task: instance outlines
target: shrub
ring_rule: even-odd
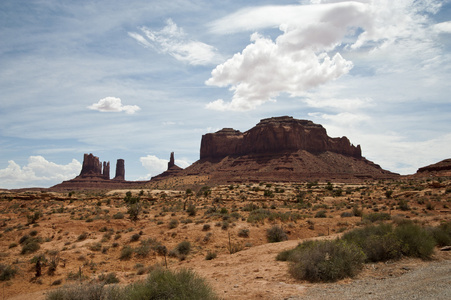
[[[104,283],[105,284],[111,284],[118,283],[121,281],[117,278],[116,273],[112,272],[113,273],[103,274],[99,275],[98,279],[99,281]]]
[[[81,241],[85,240],[88,236],[88,233],[86,232],[84,232],[77,237],[77,241]]]
[[[172,219],[169,221],[169,225],[168,225],[170,229],[176,228],[177,227],[179,223],[178,220],[174,219]]]
[[[432,229],[431,228],[431,232],[438,246],[442,247],[445,246],[451,245],[451,220],[447,222],[443,223],[439,226]]]
[[[121,212],[119,212],[113,215],[113,219],[124,219],[124,214]]]
[[[102,284],[88,284],[86,285],[74,285],[62,287],[52,291],[47,294],[46,299],[49,300],[64,300],[68,299],[72,300],[97,299],[118,299],[120,298],[106,297],[106,292],[108,289]]]
[[[315,218],[326,218],[326,212],[325,210],[321,210],[319,211],[315,214]]]
[[[7,281],[13,278],[17,272],[17,270],[9,265],[1,264],[0,265],[0,281]]]
[[[135,283],[128,286],[123,291],[129,300],[146,299],[204,299],[208,300],[217,298],[210,286],[205,281],[205,280],[192,271],[184,269],[177,271],[166,270],[157,268],[151,272],[145,281]]]
[[[138,217],[141,211],[141,205],[138,203],[134,203],[129,205],[127,212],[128,213],[131,220],[134,221],[138,220]]]
[[[207,260],[211,260],[216,258],[217,257],[217,253],[215,252],[208,251],[205,258]]]
[[[191,249],[191,245],[189,241],[183,241],[176,245],[177,246],[173,249],[177,252],[176,253],[183,255],[188,255]]]
[[[204,224],[202,229],[203,231],[207,231],[210,230],[211,226],[210,224]]]
[[[127,260],[131,258],[133,254],[134,251],[132,247],[128,246],[124,246],[121,250],[120,257],[118,257],[122,260]]]
[[[290,274],[295,278],[301,280],[307,280],[312,282],[325,281],[327,282],[339,280],[348,277],[353,277],[362,269],[365,256],[359,247],[351,243],[347,243],[342,240],[333,240],[331,241],[310,241],[299,245],[293,254],[290,255],[291,264],[289,268]]]
[[[393,231],[393,227],[389,224],[380,224],[376,226],[369,226],[362,228],[355,229],[343,235],[343,240],[353,243],[360,247],[366,255],[366,260],[371,262],[386,261],[390,259],[396,259],[400,258],[402,253],[401,248],[401,243]]]
[[[403,254],[407,256],[411,256],[420,258],[425,259],[430,258],[433,252],[435,245],[435,241],[431,233],[417,225],[412,223],[408,223],[398,226],[395,230],[396,236],[400,239],[402,247]]]
[[[274,226],[267,230],[267,238],[268,242],[272,243],[279,242],[283,241],[288,240],[288,237],[284,231],[280,226],[274,225]]]
[[[37,240],[34,239],[30,239],[22,245],[22,247],[21,254],[25,255],[23,254],[33,253],[40,249],[40,246]]]
[[[136,233],[132,235],[130,239],[131,242],[134,242],[139,240],[140,239],[140,235],[137,233]]]
[[[245,238],[249,237],[249,229],[246,228],[244,229],[239,230],[238,235],[239,237],[243,237]]]
[[[191,204],[190,204],[187,209],[188,210],[186,210],[189,216],[195,216],[197,211],[195,205]]]
[[[387,213],[370,213],[372,214],[365,215],[364,214],[363,219],[368,220],[373,223],[379,221],[387,220],[391,220],[391,216]]]

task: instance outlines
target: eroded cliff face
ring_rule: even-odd
[[[328,136],[326,130],[320,125],[307,120],[299,120],[286,116],[265,119],[261,120],[255,127],[243,133],[237,130],[226,128],[214,133],[206,134],[202,136],[200,155],[200,159],[219,159],[229,156],[236,156],[256,154],[276,154],[284,152],[295,152],[301,150],[305,150],[312,153],[320,153],[329,151],[357,158],[362,158],[360,146],[353,146],[346,137],[336,138],[332,138]]]

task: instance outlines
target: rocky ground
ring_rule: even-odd
[[[301,183],[297,184],[265,183],[237,184],[190,190],[133,190],[130,199],[139,198],[140,207],[136,220],[132,220],[125,201],[127,191],[52,193],[45,191],[3,191],[0,195],[0,262],[18,271],[12,279],[0,282],[2,299],[44,299],[45,292],[62,285],[99,279],[102,275],[114,273],[122,285],[144,278],[147,270],[156,264],[165,265],[167,260],[168,268],[191,268],[208,280],[220,297],[227,299],[266,299],[329,298],[332,293],[336,299],[384,299],[405,293],[406,299],[421,298],[425,295],[433,295],[432,299],[444,299],[449,292],[450,255],[437,250],[432,261],[405,259],[395,262],[367,265],[357,278],[343,280],[337,283],[317,284],[295,281],[287,272],[287,263],[276,261],[275,257],[281,250],[293,248],[303,239],[316,238],[333,238],[348,230],[374,221],[375,216],[385,216],[387,222],[397,222],[403,219],[411,219],[425,226],[437,226],[441,221],[450,219],[451,191],[451,180],[404,179],[395,181],[368,182],[360,184]],[[277,243],[267,243],[266,230],[277,224],[287,232],[289,241]],[[174,250],[184,240],[192,245],[188,255],[177,254]],[[37,256],[43,259],[42,276],[35,278]],[[30,251],[25,247],[27,238],[36,240],[38,248]],[[156,245],[165,246],[170,254],[166,257],[157,251]],[[53,262],[56,268],[53,272],[48,272]],[[217,257],[206,261],[206,255]],[[124,249],[132,249],[127,257]],[[414,287],[423,292],[416,293]]]

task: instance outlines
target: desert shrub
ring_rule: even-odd
[[[174,219],[171,219],[169,222],[168,228],[169,227],[171,229],[175,228],[177,227],[179,223],[178,220]]]
[[[398,226],[395,230],[396,236],[400,239],[402,247],[402,251],[404,255],[416,257],[424,259],[428,259],[432,254],[436,243],[431,233],[427,231],[423,228],[418,225],[411,223],[406,223]]]
[[[173,249],[177,252],[176,253],[183,255],[188,255],[191,249],[191,243],[188,241],[183,241],[176,245],[177,246]]]
[[[252,223],[258,222],[262,222],[271,215],[271,212],[268,210],[262,209],[258,208],[260,209],[253,210],[251,211],[247,220],[247,222]]]
[[[11,266],[10,265],[0,264],[0,281],[7,281],[13,278],[17,272],[17,270]]]
[[[18,246],[18,244],[14,242],[10,244],[9,244],[8,248],[10,249]]]
[[[124,214],[121,212],[119,212],[113,215],[113,219],[124,219]]]
[[[88,233],[86,232],[84,232],[77,237],[77,241],[81,241],[85,240],[88,236]]]
[[[239,238],[240,237],[244,237],[245,238],[249,237],[249,229],[245,228],[246,229],[240,229],[238,233]]]
[[[326,218],[326,212],[325,210],[321,210],[319,211],[315,214],[315,218]]]
[[[141,245],[135,248],[134,251],[138,257],[144,258],[148,256],[151,250],[150,245],[147,243],[141,243]]]
[[[136,233],[132,235],[130,239],[131,242],[134,242],[139,240],[140,239],[140,235],[137,233]]]
[[[328,282],[339,280],[348,277],[353,277],[362,269],[365,258],[365,255],[357,245],[340,240],[334,240],[330,241],[310,241],[299,245],[295,251],[289,256],[291,263],[289,269],[290,274],[295,278],[301,280],[307,280],[313,282],[323,281]]]
[[[343,218],[350,217],[354,216],[353,215],[352,212],[343,212],[343,214],[342,212],[340,216]]]
[[[366,255],[366,260],[371,262],[386,261],[390,259],[397,259],[401,257],[402,252],[400,241],[393,231],[393,227],[389,224],[384,224],[382,223],[376,226],[368,226],[361,228],[355,229],[343,235],[343,240],[353,243],[360,247]]]
[[[435,240],[437,245],[441,247],[451,245],[451,221],[446,222],[441,224],[437,227],[430,229],[431,233],[433,236]]]
[[[398,203],[399,209],[403,211],[408,211],[410,208],[407,201],[405,200],[400,200]]]
[[[127,212],[128,213],[131,220],[134,221],[138,220],[139,215],[141,211],[141,207],[140,203],[134,203],[129,205]]]
[[[203,231],[207,231],[210,230],[211,226],[210,224],[204,224],[202,229]]]
[[[131,258],[134,252],[133,248],[129,246],[124,246],[121,250],[120,257],[118,257],[122,260],[127,260]]]
[[[144,281],[135,283],[128,286],[124,289],[124,295],[127,295],[127,299],[133,300],[150,299],[185,299],[189,300],[202,299],[218,299],[209,285],[205,281],[205,280],[192,271],[184,269],[177,271],[166,270],[157,268],[149,273],[148,278]]]
[[[28,239],[27,242],[23,243],[21,251],[21,254],[26,255],[24,254],[33,253],[40,249],[40,246],[37,240],[35,239]]]
[[[208,251],[205,258],[207,260],[211,260],[216,258],[217,257],[217,253],[215,252]]]
[[[356,206],[354,206],[352,210],[352,213],[354,216],[361,217],[363,213],[361,209],[357,209],[359,208]]]
[[[94,243],[93,243],[88,246],[88,248],[92,251],[101,251],[102,247],[102,244],[98,242]]]
[[[105,294],[106,289],[105,289],[103,284],[88,284],[86,285],[77,285],[65,286],[52,291],[47,294],[46,299],[49,300],[92,300],[105,299]],[[113,299],[115,298],[109,297],[106,299]]]
[[[190,204],[187,209],[188,210],[186,210],[189,216],[195,216],[197,211],[195,205],[191,204]]]
[[[117,278],[116,273],[112,272],[111,273],[105,274],[103,274],[99,275],[98,279],[99,281],[104,283],[105,284],[111,284],[118,283],[121,281]]]
[[[268,242],[272,243],[284,241],[289,239],[285,232],[280,226],[276,225],[274,225],[274,226],[268,229],[266,234]]]
[[[370,213],[372,214],[367,214],[363,216],[363,219],[367,220],[373,223],[378,221],[389,220],[391,219],[391,216],[387,213]]]

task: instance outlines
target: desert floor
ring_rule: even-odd
[[[336,238],[348,230],[374,222],[374,216],[385,216],[385,222],[397,222],[404,219],[414,220],[424,226],[435,226],[450,219],[451,181],[442,179],[406,179],[394,181],[366,182],[361,184],[321,183],[263,183],[237,184],[187,190],[166,190],[146,189],[132,190],[126,204],[128,190],[58,193],[43,191],[0,191],[0,263],[18,270],[12,279],[0,282],[1,299],[44,299],[47,291],[66,284],[95,281],[113,272],[122,285],[145,278],[148,270],[158,265],[172,269],[190,268],[206,279],[222,299],[295,299],[302,296],[312,299],[324,297],[326,292],[336,293],[336,299],[345,298],[346,293],[340,294],[340,287],[351,287],[362,282],[361,294],[373,299],[383,299],[387,294],[378,295],[371,287],[373,283],[386,284],[398,278],[406,278],[406,284],[396,284],[407,290],[420,287],[422,283],[408,278],[425,269],[429,281],[423,279],[425,290],[430,286],[431,275],[440,284],[447,280],[446,286],[450,286],[451,254],[437,249],[431,262],[408,258],[399,261],[364,265],[364,270],[356,278],[343,280],[336,283],[312,283],[294,280],[288,273],[288,264],[274,259],[280,251],[294,247],[303,240]],[[268,243],[266,233],[274,225],[282,226],[290,240],[277,243]],[[188,241],[191,247],[188,254],[182,255],[173,250],[183,241]],[[137,220],[133,220],[129,210],[130,203],[138,200]],[[42,261],[42,275],[36,278],[36,260],[39,256]],[[39,246],[31,249],[25,248],[27,239],[34,239]],[[166,247],[168,256],[162,255],[161,246]],[[442,294],[451,292],[445,289]]]

